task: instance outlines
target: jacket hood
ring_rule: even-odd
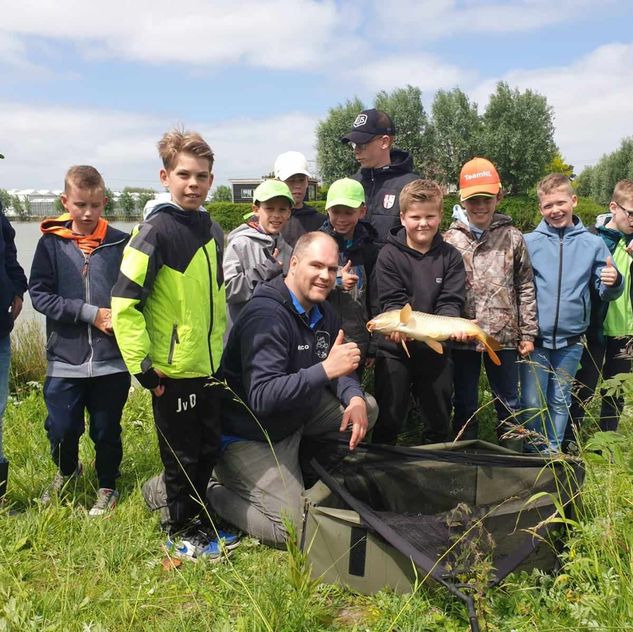
[[[558,239],[561,237],[565,237],[579,233],[581,233],[586,230],[582,222],[578,216],[574,215],[573,218],[573,225],[561,229],[550,226],[543,218],[533,232],[542,234],[550,238]]]
[[[143,212],[143,220],[145,221],[155,214],[166,209],[167,206],[177,210],[187,212],[171,200],[171,194],[168,192],[164,192],[159,194],[153,199],[146,202]],[[206,209],[201,205],[197,210],[207,213]]]
[[[486,230],[491,231],[504,226],[512,225],[512,218],[506,215],[499,213],[494,213],[490,227]],[[460,219],[455,219],[448,228],[453,229],[457,229],[463,232],[471,233],[470,226],[467,219],[464,221]]]
[[[77,235],[71,231],[72,219],[67,212],[55,218],[46,218],[40,224],[40,229],[43,234],[53,234],[61,238],[68,239],[76,239]],[[100,217],[99,222],[105,224],[105,236],[102,243],[111,243],[120,241],[127,238],[128,234],[110,225],[106,219]]]
[[[378,238],[378,234],[375,228],[368,222],[364,220],[359,220],[355,228],[352,240],[352,247],[356,247],[358,244],[369,242],[374,243]],[[322,227],[320,230],[327,233],[335,239],[341,250],[344,248],[344,239],[342,236],[335,232],[328,218],[326,218]]]
[[[422,253],[409,247],[406,242],[406,231],[404,227],[400,226],[390,230],[387,240],[387,244],[392,244],[404,252],[405,252],[416,258],[421,259],[427,256],[432,251],[439,247],[444,242],[443,238],[439,232],[434,235],[431,245],[431,247],[427,253]]]
[[[379,168],[361,168],[360,172],[362,176],[374,174],[373,175],[389,176],[412,173],[413,169],[413,160],[409,152],[395,148],[390,151],[390,164]]]
[[[233,239],[238,236],[243,235],[247,236],[254,241],[261,243],[267,246],[275,245],[281,236],[280,234],[274,235],[261,232],[256,228],[256,223],[251,222],[242,224],[229,233],[227,239]]]

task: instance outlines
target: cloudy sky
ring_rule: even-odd
[[[369,107],[376,92],[412,84],[422,89],[427,110],[437,89],[461,88],[484,109],[497,80],[545,94],[555,111],[556,142],[577,171],[617,148],[622,137],[633,134],[633,3],[629,0],[390,0],[189,0],[183,4],[171,0],[93,0],[0,0],[0,150],[7,158],[0,163],[0,188],[60,188],[66,167],[79,163],[95,164],[112,190],[134,185],[159,188],[156,143],[161,133],[176,124],[201,131],[216,153],[216,185],[234,178],[259,176],[271,170],[276,154],[291,148],[316,158],[314,127],[332,106],[358,95]]]

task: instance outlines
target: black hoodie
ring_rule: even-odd
[[[391,229],[386,245],[380,251],[376,264],[377,286],[381,312],[401,308],[408,303],[414,310],[439,315],[458,317],[462,316],[465,297],[465,270],[462,256],[456,248],[446,242],[439,233],[434,236],[430,250],[424,254],[409,247],[406,243],[406,233],[404,227]],[[400,357],[405,353],[401,349],[381,335],[378,340],[379,354]],[[411,350],[426,348],[424,343],[407,343]]]
[[[346,407],[353,396],[363,396],[358,379],[354,374],[329,381],[321,363],[327,356],[340,328],[340,321],[327,301],[318,305],[323,316],[313,331],[294,307],[289,291],[282,277],[278,277],[257,286],[251,299],[242,310],[232,328],[222,358],[220,374],[234,393],[247,404],[252,414],[229,393],[223,408],[222,434],[260,441],[266,440],[261,428],[266,429],[271,441],[281,440],[296,431],[318,408],[324,389],[330,388]]]
[[[399,216],[400,211],[399,202],[399,195],[405,185],[419,177],[417,174],[413,173],[413,159],[407,151],[392,148],[390,156],[390,164],[380,168],[362,168],[352,177],[362,183],[365,193],[367,208],[367,213],[365,219],[371,223],[378,233],[378,242],[381,246],[386,242],[391,229],[400,225]]]

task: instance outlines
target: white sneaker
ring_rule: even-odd
[[[118,491],[107,488],[100,488],[97,492],[97,497],[95,502],[89,512],[89,516],[95,517],[97,516],[101,516],[114,508],[116,504],[119,495]]]

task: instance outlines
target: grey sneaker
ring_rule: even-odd
[[[69,482],[81,476],[84,467],[79,463],[76,470],[72,474],[65,476],[58,471],[51,482],[41,495],[40,499],[42,504],[46,506],[50,504],[53,498],[57,497],[67,484]]]
[[[95,517],[96,516],[101,516],[113,509],[117,502],[119,495],[118,491],[108,488],[99,488],[97,492],[97,497],[95,502],[89,512],[89,516]]]

